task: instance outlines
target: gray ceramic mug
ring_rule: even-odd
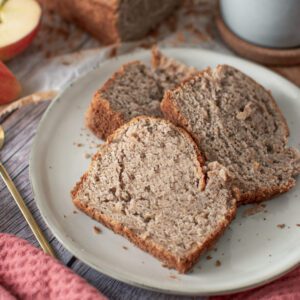
[[[300,47],[300,0],[220,0],[220,7],[222,16],[226,24],[234,33],[247,41],[264,47],[281,48],[285,48]]]

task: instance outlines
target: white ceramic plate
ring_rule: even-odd
[[[95,90],[115,71],[124,63],[138,59],[146,62],[150,61],[150,51],[143,51],[131,55],[123,56],[106,62],[67,87],[50,106],[41,122],[33,145],[30,162],[31,181],[37,204],[44,219],[53,233],[66,248],[78,258],[97,270],[110,276],[133,285],[169,293],[201,295],[226,293],[245,289],[260,285],[277,277],[300,263],[300,227],[295,225],[300,223],[300,183],[291,191],[267,203],[265,211],[243,218],[243,212],[247,207],[240,208],[237,218],[216,245],[216,249],[207,253],[212,259],[207,259],[205,255],[196,266],[191,274],[181,275],[162,267],[160,262],[137,248],[120,236],[116,235],[80,212],[73,214],[75,208],[71,202],[70,191],[88,166],[90,160],[85,158],[85,153],[94,153],[96,148],[90,150],[91,142],[100,142],[92,136],[87,136],[88,132],[84,128],[84,114]],[[238,58],[197,49],[166,49],[165,54],[201,69],[219,64],[230,64],[245,72],[270,89],[286,117],[291,131],[290,144],[299,148],[300,144],[300,91],[297,87],[278,75],[262,67]],[[92,228],[96,225],[102,229],[102,233],[97,235]],[[285,228],[279,228],[277,224],[285,224]],[[218,259],[222,266],[215,266]]]

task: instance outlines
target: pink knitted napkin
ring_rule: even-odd
[[[210,300],[254,300],[252,299],[259,300],[300,300],[300,268],[298,268],[283,277],[273,282],[262,287],[258,288],[245,292],[225,296],[211,297]]]
[[[0,234],[0,300],[25,299],[53,299],[57,300],[61,299],[76,300],[105,300],[106,298],[84,280],[69,269],[51,257],[45,254],[40,250],[34,247],[27,242],[14,236],[6,234]]]

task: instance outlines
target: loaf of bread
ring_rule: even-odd
[[[179,4],[181,0],[165,0],[163,1],[157,0],[85,0],[40,0],[44,5],[57,12],[69,21],[73,21],[85,30],[104,43],[108,44],[123,41],[135,40],[143,37],[160,22],[170,15]]]
[[[94,157],[88,170],[74,188],[72,192],[73,202],[78,208],[114,231],[126,237],[140,248],[150,253],[162,261],[167,267],[176,269],[180,272],[187,272],[197,261],[201,253],[216,240],[234,217],[236,210],[236,201],[231,188],[231,175],[225,168],[218,163],[209,163],[205,170],[201,167],[202,159],[197,146],[186,132],[166,120],[147,117],[137,117],[117,130],[108,140]]]
[[[164,116],[176,124],[186,129],[193,137],[207,161],[217,161],[229,169],[235,176],[234,184],[241,190],[240,203],[246,203],[260,201],[267,199],[274,195],[287,191],[295,185],[294,176],[300,173],[300,158],[299,151],[293,148],[287,147],[287,140],[289,132],[287,124],[278,106],[270,93],[252,79],[235,68],[225,65],[221,65],[214,69],[207,69],[184,83],[179,87],[166,93],[161,105]]]
[[[124,65],[96,92],[86,113],[86,125],[94,134],[100,138],[106,139],[112,132],[131,119],[140,115],[146,115],[158,117],[162,115],[160,109],[160,103],[163,97],[165,90],[175,87],[183,80],[195,74],[196,70],[181,63],[171,58],[165,56],[155,48],[152,50],[152,69],[141,62],[132,62]]]

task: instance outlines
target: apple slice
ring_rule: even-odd
[[[34,0],[0,0],[0,60],[5,61],[17,55],[27,48],[37,34],[41,18],[42,12],[41,8],[38,2]]]
[[[21,85],[11,71],[0,61],[0,105],[6,104],[14,100],[20,95],[21,89]]]

